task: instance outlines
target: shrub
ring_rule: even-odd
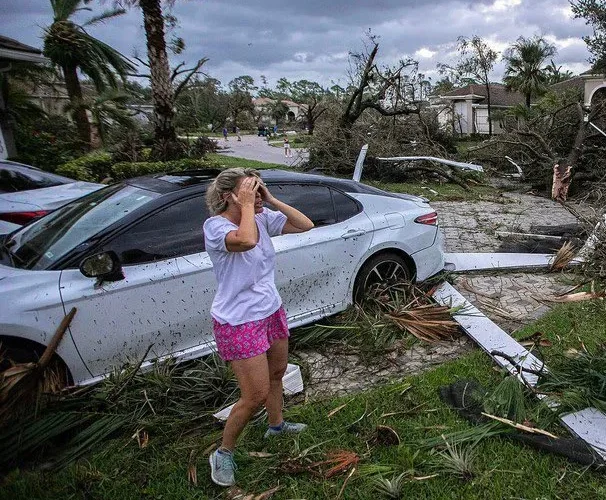
[[[138,162],[145,161],[149,156],[144,156],[144,146],[139,131],[135,130],[125,130],[121,140],[117,142],[110,148],[114,162]]]
[[[111,169],[113,162],[110,154],[103,152],[94,152],[70,161],[62,165],[56,170],[58,174],[73,178],[82,181],[99,182],[111,175]]]
[[[207,161],[192,159],[183,159],[165,162],[136,162],[132,163],[126,162],[115,163],[112,168],[112,176],[114,180],[121,180],[139,176],[163,172],[202,169],[211,168],[215,165]]]
[[[191,158],[200,158],[204,157],[207,153],[215,153],[217,149],[217,145],[216,141],[207,137],[198,137],[192,145],[188,147],[188,156]]]
[[[18,153],[13,159],[28,164],[53,172],[60,166],[82,154],[82,148],[76,131],[73,125],[64,116],[51,116],[46,119],[41,119],[31,126],[20,124],[15,131],[15,140]]]

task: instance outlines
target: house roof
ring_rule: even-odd
[[[22,43],[16,40],[0,35],[0,48],[2,48],[37,54],[42,54],[41,50],[31,46]]]
[[[9,61],[25,61],[43,63],[48,60],[42,56],[41,50],[31,46],[22,43],[16,40],[0,35],[0,60]]]
[[[580,75],[573,77],[567,80],[550,85],[549,88],[551,91],[558,92],[563,92],[567,91],[571,89],[577,90],[580,92],[584,92],[585,79],[581,75],[591,74],[591,72],[585,72]]]
[[[261,106],[271,104],[276,101],[273,101],[275,100],[265,97],[259,97],[261,98],[257,98],[253,99],[253,104],[256,105]]]
[[[265,97],[261,97],[259,98],[253,99],[253,104],[257,106],[262,106],[272,104],[276,102],[277,102],[277,100]],[[304,105],[302,105],[293,101],[286,99],[280,99],[281,102],[288,106],[292,106],[293,107],[298,106],[300,107]]]
[[[508,90],[504,84],[490,83],[491,104],[494,106],[514,106],[518,104],[523,104],[525,101],[524,95],[520,92]],[[472,84],[451,91],[440,96],[443,98],[452,98],[469,96],[479,100],[481,102],[485,100],[487,95],[486,87],[481,84]]]

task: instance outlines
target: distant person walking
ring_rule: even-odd
[[[228,141],[228,131],[226,127],[223,127],[222,134],[223,132],[224,140],[227,141]]]
[[[237,141],[241,141],[241,138],[240,131],[239,127],[236,126],[235,128],[235,132],[237,136]]]
[[[285,137],[284,140],[284,151],[285,157],[292,157],[292,153],[288,137]]]

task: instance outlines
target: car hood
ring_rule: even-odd
[[[40,189],[23,191],[14,193],[6,193],[0,195],[0,205],[2,209],[10,207],[10,211],[17,211],[30,209],[29,207],[37,209],[55,209],[75,199],[106,186],[100,184],[85,182],[76,182]]]

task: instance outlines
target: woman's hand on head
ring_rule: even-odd
[[[261,181],[259,185],[258,191],[263,201],[271,204],[274,199],[273,195],[270,192],[265,184]]]
[[[237,195],[234,193],[231,194],[233,200],[237,205],[241,207],[248,206],[254,206],[256,194],[259,188],[260,180],[256,177],[245,177],[240,184]]]

